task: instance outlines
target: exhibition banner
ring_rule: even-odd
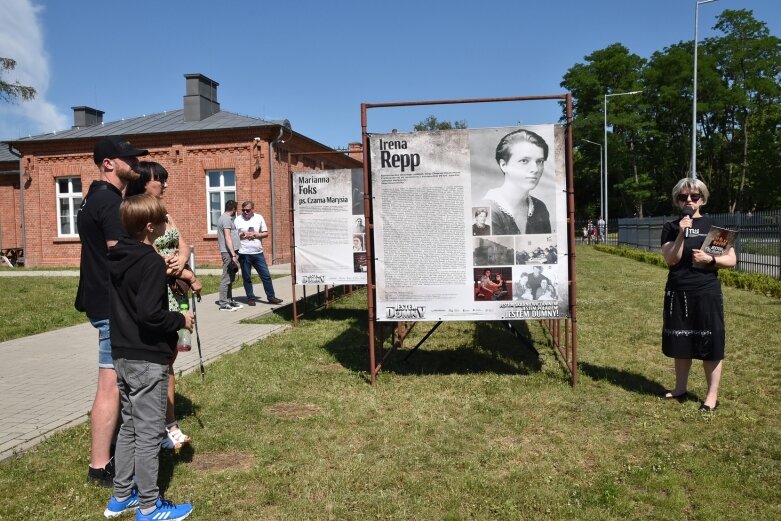
[[[294,240],[296,268],[296,284],[366,284],[367,274],[366,239],[363,206],[364,191],[363,186],[363,171],[359,169],[344,169],[338,170],[309,171],[293,173]]]
[[[564,128],[560,125],[538,125],[508,128],[467,129],[370,135],[370,143],[377,319],[382,321],[511,320],[566,318],[569,314],[566,186]]]

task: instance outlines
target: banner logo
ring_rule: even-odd
[[[410,304],[400,304],[393,307],[386,307],[386,319],[421,319],[425,318],[426,310],[426,306],[418,306]]]

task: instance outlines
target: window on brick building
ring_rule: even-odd
[[[76,215],[82,202],[82,186],[80,177],[65,177],[56,179],[57,209],[58,224],[58,236],[73,236],[78,234],[76,223]]]
[[[236,199],[236,178],[234,169],[227,170],[214,170],[206,172],[208,220],[208,233],[217,233],[217,224],[220,216],[224,211],[226,201]]]

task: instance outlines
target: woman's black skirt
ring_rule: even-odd
[[[725,337],[723,302],[721,287],[715,289],[687,291],[665,290],[662,349],[665,355],[672,358],[709,360],[714,361],[724,359]]]

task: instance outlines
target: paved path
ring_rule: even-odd
[[[84,422],[93,402],[97,379],[97,331],[88,323],[0,343],[0,461],[37,444],[56,431]],[[283,324],[270,325],[240,324],[241,320],[267,314],[277,307],[260,302],[254,307],[247,306],[241,284],[234,283],[234,296],[246,306],[235,312],[220,312],[214,303],[217,299],[217,294],[205,295],[197,307],[197,316],[204,361],[210,361],[288,327]],[[193,351],[178,354],[175,371],[187,373],[198,370],[198,355],[195,336],[193,335]],[[290,275],[273,280],[276,294],[285,301],[283,305],[290,304],[292,292]],[[271,266],[272,273],[290,273],[289,265]],[[255,284],[255,295],[266,298],[261,284]],[[52,272],[25,272],[29,275],[51,276]],[[198,273],[211,273],[203,269]],[[2,271],[4,275],[13,271]],[[60,275],[68,272],[56,272]]]

